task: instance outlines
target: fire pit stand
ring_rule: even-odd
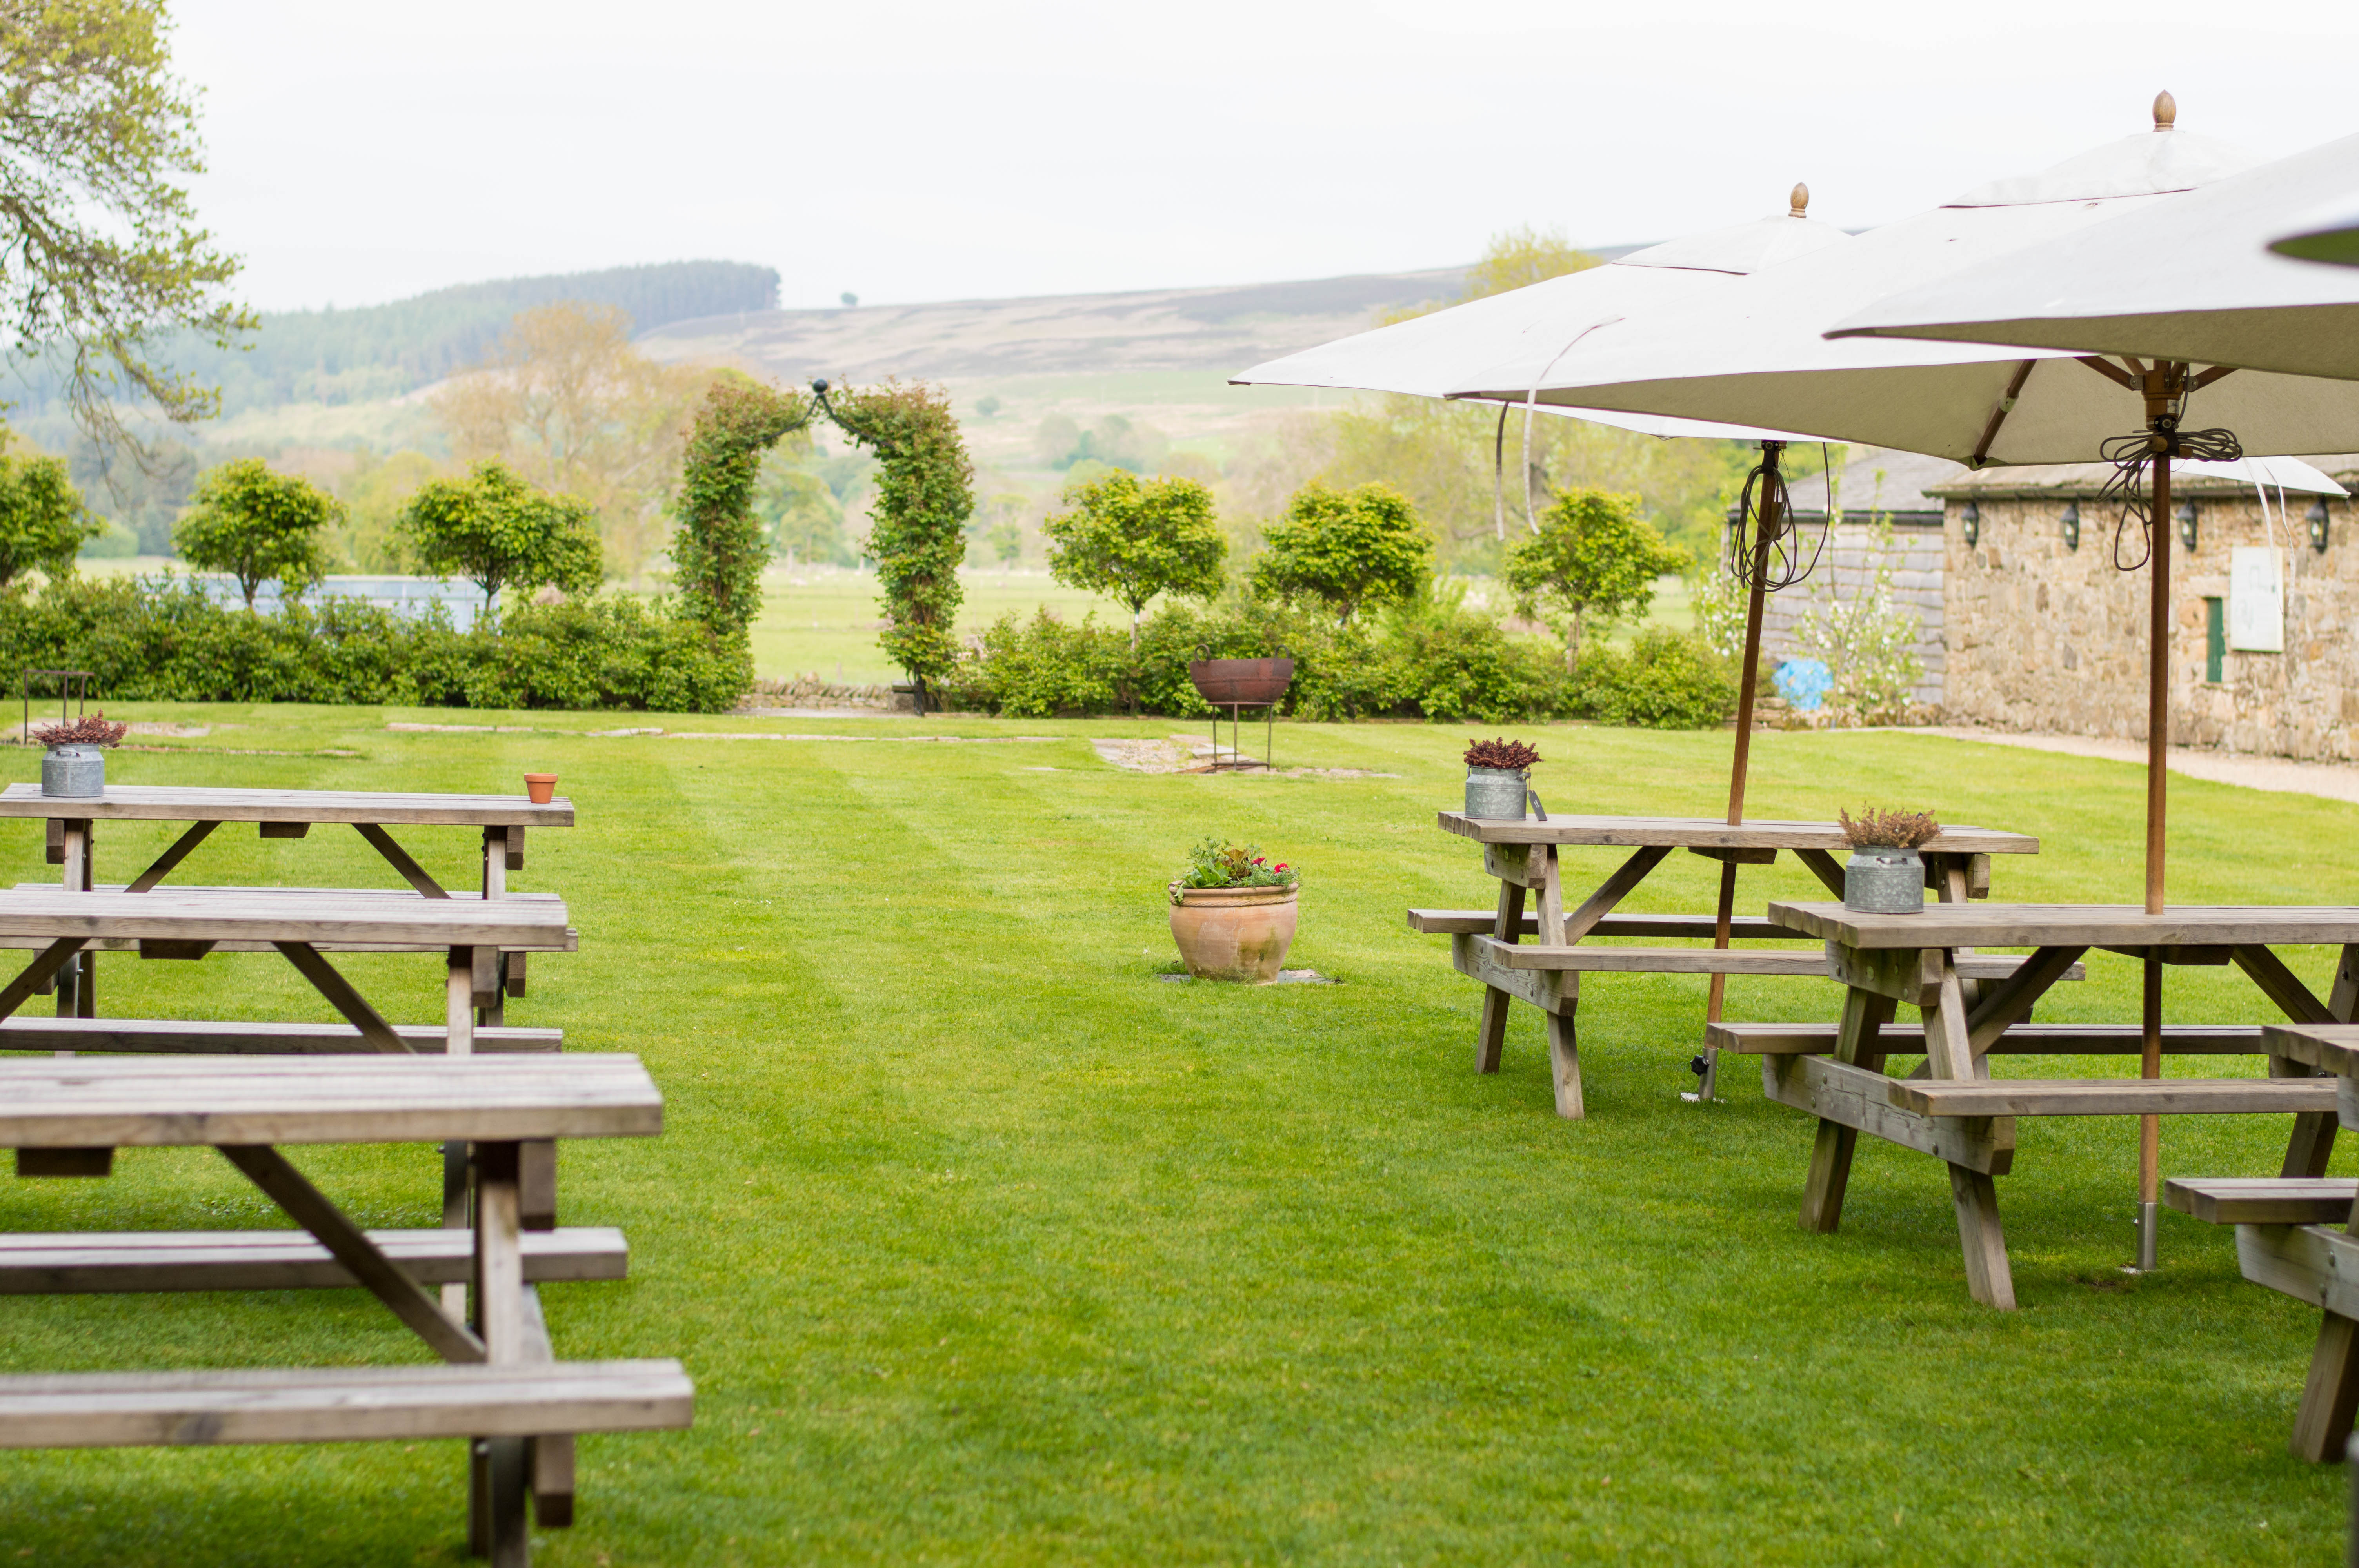
[[[1219,659],[1205,657],[1190,662],[1190,676],[1201,697],[1217,709],[1225,707],[1230,710],[1232,724],[1231,761],[1224,763],[1220,759],[1217,710],[1213,727],[1213,771],[1242,770],[1251,765],[1243,761],[1238,736],[1243,707],[1256,706],[1265,708],[1266,743],[1261,767],[1274,766],[1270,755],[1274,743],[1274,714],[1290,684],[1295,668],[1292,658]]]

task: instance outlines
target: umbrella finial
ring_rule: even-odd
[[[1795,218],[1806,218],[1810,191],[1806,183],[1798,182],[1792,189],[1789,197],[1790,209],[1789,216]]]
[[[2174,129],[2177,109],[2175,99],[2169,92],[2166,90],[2158,93],[2153,103],[2154,129],[2158,132],[2165,132]]]

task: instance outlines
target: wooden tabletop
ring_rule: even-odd
[[[2347,1077],[2359,1077],[2359,1024],[2285,1024],[2265,1026],[2263,1037],[2266,1049],[2271,1054],[2284,1055],[2325,1072]]]
[[[2161,914],[2147,914],[2140,905],[2064,905],[2010,903],[1927,903],[1920,914],[1884,914],[1852,911],[1838,902],[1771,903],[1767,913],[1772,921],[1849,947],[1871,950],[1965,946],[2084,946],[2114,947],[2261,946],[2359,943],[2359,908],[2336,906],[2170,906]]]
[[[75,892],[53,887],[0,891],[0,937],[333,943],[377,943],[441,946],[485,946],[524,950],[572,951],[576,944],[561,899],[407,899],[375,893],[282,892],[268,889],[145,892]]]
[[[0,817],[194,821],[198,820],[403,825],[572,827],[575,816],[569,797],[557,797],[547,805],[535,805],[526,796],[159,786],[110,785],[100,796],[77,798],[44,796],[36,783],[16,783],[0,790]]]
[[[527,1140],[654,1135],[661,1130],[661,1096],[635,1054],[575,1054],[560,1055],[446,1058],[384,1055],[201,1058],[0,1059],[0,1148],[69,1148]]]
[[[1470,818],[1460,811],[1439,812],[1437,824],[1445,831],[1484,843],[1736,849],[1812,849],[1848,852],[1852,847],[1838,823],[1754,820],[1733,826],[1721,819],[1651,816],[1551,815],[1545,820]],[[1947,827],[1920,849],[1922,853],[1952,854],[1993,853],[2023,854],[2038,853],[2038,840],[2026,835],[1962,826]]]

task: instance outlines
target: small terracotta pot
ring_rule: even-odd
[[[1274,983],[1296,930],[1298,886],[1171,890],[1178,900],[1170,908],[1170,926],[1181,957],[1192,978],[1258,984]]]
[[[558,777],[555,773],[526,773],[524,777],[530,803],[545,806],[552,801]]]

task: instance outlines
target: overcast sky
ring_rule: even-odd
[[[1810,4],[1596,3],[1593,0],[1136,0],[1121,3],[643,0],[406,0],[398,6],[266,0],[178,0],[177,60],[204,96],[211,172],[197,182],[201,213],[246,264],[245,297],[263,308],[362,305],[485,278],[696,257],[774,265],[787,307],[995,297],[1299,278],[1460,264],[1501,228],[1530,222],[1597,245],[1655,239],[1781,211],[1788,186],[1806,178],[1815,217],[1858,228],[1934,205],[1988,178],[2029,171],[2146,124],[2154,91],[2174,91],[2181,125],[2277,157],[2359,129],[2349,78],[2359,5],[2301,0]]]

